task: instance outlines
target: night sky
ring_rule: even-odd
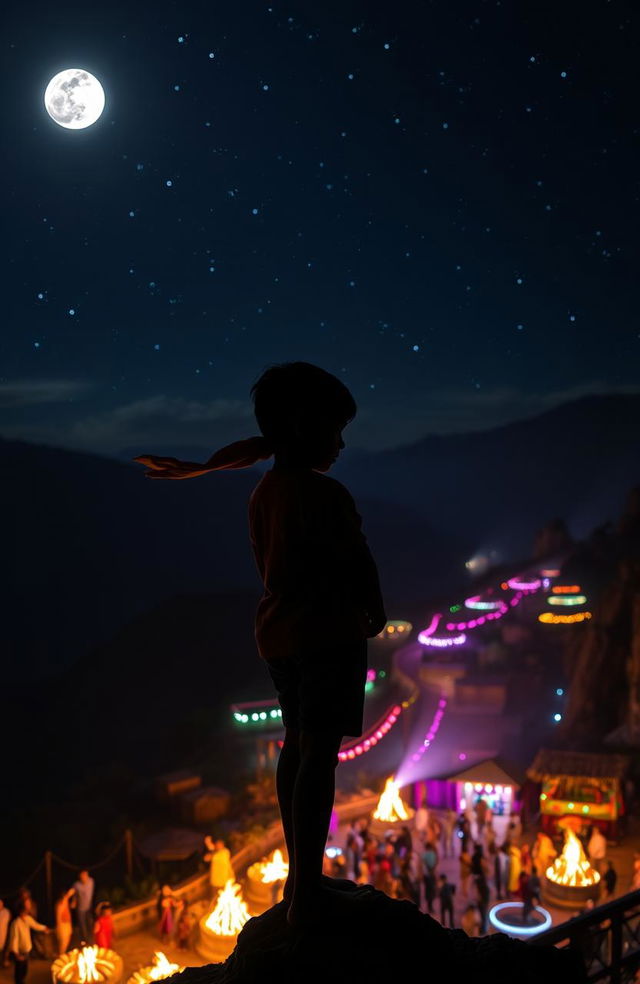
[[[0,338],[0,435],[112,455],[222,444],[257,432],[248,389],[266,364],[298,358],[319,364],[343,379],[359,402],[359,415],[344,436],[348,445],[383,450],[434,433],[480,429],[521,418],[587,393],[634,391],[638,383],[640,336],[637,317],[638,139],[637,17],[630,2],[589,2],[432,2],[160,3],[14,4],[4,23],[3,328]],[[47,116],[42,96],[51,76],[68,67],[85,68],[100,80],[106,92],[106,109],[95,126],[66,131]]]

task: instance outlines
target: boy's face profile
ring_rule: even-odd
[[[329,419],[317,420],[301,417],[291,419],[288,439],[280,444],[276,453],[276,462],[282,464],[293,464],[297,466],[308,467],[315,471],[326,472],[332,467],[345,445],[341,434],[349,421],[341,420],[337,422]]]

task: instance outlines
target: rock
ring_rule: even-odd
[[[578,984],[586,979],[580,958],[572,951],[527,944],[499,934],[472,940],[461,930],[444,929],[434,918],[424,914],[411,902],[395,900],[370,887],[342,881],[339,891],[332,891],[323,919],[310,929],[293,930],[286,921],[287,904],[282,902],[247,923],[239,935],[236,948],[225,963],[189,969],[171,979],[172,984],[328,984],[389,984],[411,978],[428,979],[430,983],[472,981],[476,984]]]

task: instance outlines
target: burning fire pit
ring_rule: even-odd
[[[386,782],[384,790],[380,797],[376,808],[372,815],[373,820],[379,823],[372,825],[373,830],[387,828],[391,824],[395,824],[401,821],[406,822],[414,815],[414,811],[403,802],[399,792],[399,787],[394,778],[390,777]]]
[[[251,917],[241,894],[241,886],[230,879],[219,894],[214,909],[199,921],[199,935],[196,947],[199,954],[214,962],[224,962],[234,949],[240,930]]]
[[[591,867],[579,839],[571,829],[567,828],[565,832],[565,842],[561,855],[546,869],[543,890],[544,898],[551,904],[562,907],[574,908],[585,906],[589,899],[598,900],[600,876],[598,872]]]
[[[288,874],[289,866],[284,860],[281,850],[276,849],[270,858],[251,865],[247,871],[246,900],[252,912],[260,914],[281,900],[283,887]]]
[[[185,969],[185,968],[170,961],[162,951],[156,951],[154,955],[154,959],[152,964],[141,968],[132,974],[127,983],[128,984],[150,984],[150,982],[163,980]]]
[[[94,945],[72,950],[59,956],[52,964],[51,969],[53,984],[119,984],[123,971],[123,962],[119,955],[112,950]]]

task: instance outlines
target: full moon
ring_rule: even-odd
[[[44,96],[45,107],[50,117],[60,126],[71,129],[83,129],[95,123],[102,113],[105,103],[105,95],[101,84],[92,74],[82,69],[71,68],[63,71],[54,76],[47,86]]]

